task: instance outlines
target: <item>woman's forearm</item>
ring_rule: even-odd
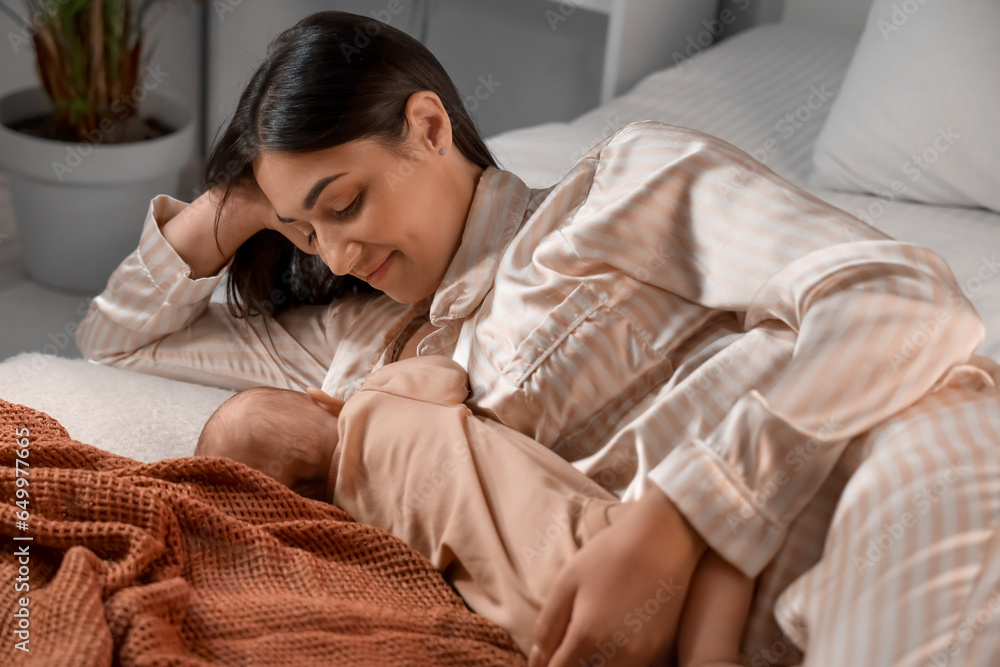
[[[754,590],[754,580],[746,576],[709,548],[700,561],[691,580],[689,593],[684,606],[677,636],[677,658],[680,667],[717,667],[739,664],[740,640],[749,612]]]
[[[258,221],[261,214],[256,205],[245,197],[234,193],[224,208],[218,231],[218,243],[222,251],[217,246],[214,231],[214,224],[218,202],[222,196],[207,190],[187,207],[161,226],[161,234],[182,260],[191,267],[191,280],[216,275],[232,256],[238,247],[263,226]]]

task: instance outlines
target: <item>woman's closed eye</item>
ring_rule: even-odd
[[[342,220],[350,217],[355,214],[359,210],[363,197],[364,191],[361,191],[355,198],[350,205],[343,209],[335,212],[335,215]]]
[[[334,214],[338,219],[343,220],[350,218],[357,213],[361,206],[364,191],[361,191],[347,207],[341,210],[334,210]],[[312,230],[307,236],[307,246],[312,247],[317,236],[315,230]]]

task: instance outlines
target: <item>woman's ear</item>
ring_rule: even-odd
[[[404,111],[409,126],[416,130],[416,135],[410,139],[416,142],[422,148],[436,154],[441,147],[449,147],[452,143],[452,134],[450,118],[441,100],[435,92],[428,90],[423,90],[411,94],[407,101]]]
[[[306,392],[318,406],[322,408],[334,416],[339,416],[345,402],[330,396],[317,387],[310,386],[306,388]]]

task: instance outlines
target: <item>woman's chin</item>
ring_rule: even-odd
[[[410,304],[418,302],[434,294],[434,290],[421,289],[420,285],[407,284],[399,285],[397,281],[376,288],[398,303],[403,304]]]
[[[426,295],[415,295],[412,293],[401,293],[389,287],[380,290],[390,298],[400,304],[410,304],[418,302],[434,293]]]

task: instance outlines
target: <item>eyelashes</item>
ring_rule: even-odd
[[[335,211],[336,216],[342,220],[350,217],[356,213],[360,207],[364,195],[364,191],[361,191],[356,197],[350,205],[341,211]]]
[[[356,214],[360,208],[363,200],[364,191],[362,190],[346,208],[339,211],[334,211],[334,214],[338,219],[343,220],[347,219]],[[307,244],[311,248],[316,238],[316,233],[314,229],[307,237]]]

